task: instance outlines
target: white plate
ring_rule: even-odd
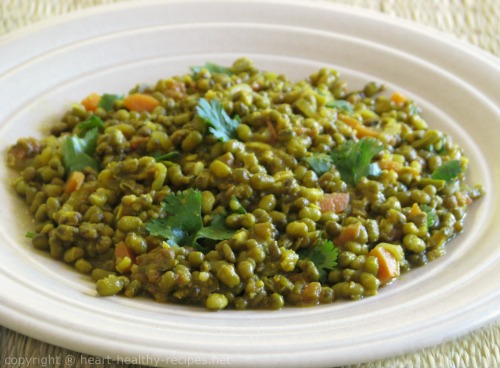
[[[126,92],[138,82],[153,82],[160,78],[188,72],[188,67],[209,61],[228,64],[240,56],[251,57],[259,67],[301,78],[322,66],[338,68],[353,88],[371,80],[378,80],[416,99],[424,109],[424,115],[431,125],[452,134],[471,159],[469,178],[471,183],[483,183],[489,193],[475,205],[467,220],[465,233],[450,243],[448,254],[425,267],[413,271],[374,297],[355,302],[342,302],[311,308],[292,308],[279,311],[227,311],[212,313],[199,308],[158,304],[149,300],[97,297],[92,283],[69,268],[32,249],[23,235],[31,226],[21,201],[13,195],[9,183],[10,172],[0,164],[2,183],[0,190],[0,324],[25,334],[67,348],[91,354],[121,359],[130,358],[152,365],[217,363],[236,366],[332,366],[366,361],[399,354],[442,342],[478,327],[499,316],[500,222],[500,166],[497,161],[500,132],[499,88],[500,84],[500,64],[498,60],[474,48],[432,32],[373,13],[321,2],[237,1],[179,1],[128,2],[94,9],[29,28],[0,39],[0,139],[3,151],[19,137],[29,135],[42,136],[51,120],[58,116],[73,102],[92,92]]]

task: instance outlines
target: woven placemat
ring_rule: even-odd
[[[408,19],[427,27],[436,29],[477,46],[495,55],[500,57],[500,0],[329,0],[335,2],[373,10],[404,19]],[[353,366],[349,368],[422,368],[426,367],[449,368],[500,368],[500,321],[495,321],[458,339],[413,353]],[[12,368],[16,367],[29,368],[33,367],[104,368],[136,368],[145,366],[123,362],[112,362],[108,360],[79,353],[45,343],[0,326],[0,367]],[[113,3],[126,0],[0,0],[0,36],[49,17],[76,11],[93,6]]]

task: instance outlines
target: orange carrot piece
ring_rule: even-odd
[[[124,99],[124,104],[129,110],[133,111],[144,112],[142,111],[152,112],[156,107],[160,105],[159,101],[153,97],[149,95],[140,93],[135,93],[128,96]]]
[[[418,203],[414,202],[412,206],[410,211],[408,215],[410,217],[408,218],[413,218],[413,217],[421,214],[422,212],[422,211],[419,206]]]
[[[374,256],[378,259],[379,267],[377,278],[383,283],[387,283],[389,282],[400,274],[400,270],[399,263],[395,256],[388,250],[382,247],[375,247],[367,254],[370,256]]]
[[[139,148],[142,144],[148,141],[150,139],[147,137],[138,137],[136,136],[131,139],[129,143],[130,143],[130,148],[131,150],[135,150]]]
[[[85,175],[82,172],[78,171],[74,171],[70,173],[66,182],[65,189],[65,193],[69,194],[80,188],[83,183],[85,179]]]
[[[339,114],[339,119],[343,121],[345,123],[352,128],[356,130],[356,135],[358,138],[369,137],[378,137],[379,133],[372,129],[364,125],[359,121],[349,116],[341,114]]]
[[[130,271],[130,270],[132,266],[135,262],[135,256],[132,251],[128,248],[125,242],[121,241],[115,245],[115,261],[118,265],[121,261],[128,257],[131,261],[130,265],[124,269],[120,269],[120,272],[124,273]]]
[[[337,192],[335,193],[326,193],[320,201],[319,204],[321,212],[331,212],[340,213],[345,211],[349,203],[350,197],[348,193]]]
[[[356,135],[358,138],[369,137],[378,137],[379,135],[377,132],[361,124],[360,124],[354,128],[356,131],[357,132]]]
[[[271,136],[273,140],[277,140],[278,139],[278,135],[274,126],[271,121],[267,120],[265,120],[267,126],[271,134]]]
[[[125,242],[121,241],[122,242],[117,243],[115,247],[115,257],[118,259],[128,257],[132,259],[134,258],[134,254],[132,252],[127,246]]]
[[[398,172],[403,166],[403,164],[399,162],[390,160],[382,160],[378,162],[380,169],[385,170],[392,170]]]
[[[403,95],[398,92],[394,92],[389,99],[397,105],[401,105],[405,103],[407,101],[407,97]]]
[[[98,107],[99,102],[101,98],[100,94],[95,93],[91,93],[91,94],[84,98],[81,102],[81,103],[87,111],[95,111]]]
[[[360,223],[354,223],[343,227],[338,238],[336,239],[334,243],[339,246],[342,246],[349,241],[354,241],[359,238],[359,237],[361,230],[362,224]]]

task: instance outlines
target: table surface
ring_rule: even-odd
[[[410,20],[427,27],[435,29],[470,43],[498,57],[500,53],[500,0],[328,0],[336,3],[340,3],[381,12],[392,16]],[[404,368],[437,367],[482,367],[487,368],[500,367],[500,321],[494,321],[467,335],[443,344],[415,352],[378,361],[363,363],[349,368],[400,367]],[[104,361],[91,356],[45,343],[0,326],[0,367],[66,367],[79,368],[102,367],[124,368],[141,367],[138,365]],[[0,36],[50,17],[57,16],[87,8],[127,0],[0,0]]]

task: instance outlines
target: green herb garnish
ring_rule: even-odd
[[[355,111],[354,110],[352,106],[348,101],[344,100],[334,100],[329,102],[328,102],[325,106],[329,108],[335,108],[335,109],[344,111],[351,114]]]
[[[205,98],[201,98],[198,103],[196,110],[198,115],[209,127],[210,132],[217,138],[224,142],[237,138],[236,129],[240,122],[238,115],[235,119],[230,118],[223,108],[219,101],[213,100],[209,103]]]
[[[115,101],[118,100],[123,99],[123,95],[108,94],[106,93],[101,96],[101,97],[99,101],[98,106],[102,108],[106,111],[110,111],[114,106]]]
[[[226,67],[219,65],[215,63],[208,62],[204,65],[200,66],[194,66],[190,67],[191,70],[193,74],[193,77],[196,78],[201,70],[202,69],[207,69],[210,73],[215,74],[225,74],[230,76],[234,74],[231,68]]]
[[[372,158],[378,154],[383,148],[380,142],[373,138],[363,138],[355,144],[352,140],[344,143],[335,150],[331,151],[330,154],[318,153],[304,159],[304,160],[315,173],[320,176],[329,171],[333,164],[340,173],[343,180],[349,184],[354,185],[358,182],[360,178],[368,176],[378,176],[381,172],[380,167],[375,163],[371,163]]]
[[[439,167],[431,174],[431,178],[437,180],[443,180],[449,183],[455,179],[462,171],[462,167],[459,160],[451,160],[446,162]]]
[[[314,263],[319,272],[321,282],[322,281],[326,281],[327,275],[326,271],[334,269],[337,265],[337,258],[339,253],[339,249],[335,246],[331,240],[320,239],[311,249],[303,250],[299,252],[299,257],[303,259],[308,259]]]
[[[63,157],[63,162],[67,175],[74,171],[80,171],[87,167],[91,167],[97,170],[99,169],[99,162],[93,158],[97,144],[98,137],[99,135],[98,128],[92,128],[86,132],[82,139],[75,135],[70,136],[65,139],[62,147]]]
[[[90,117],[85,120],[85,121],[78,125],[79,131],[80,129],[81,134],[85,133],[94,128],[101,129],[105,126],[103,122],[99,117],[95,115],[91,115]]]
[[[178,151],[172,151],[172,152],[161,154],[153,155],[153,156],[157,162],[165,161],[169,161],[176,158],[180,156],[180,152]]]
[[[427,219],[427,228],[429,229],[435,227],[439,222],[439,217],[437,213],[436,209],[428,205],[421,205],[419,206],[422,212],[426,213]]]
[[[330,155],[323,153],[316,153],[311,156],[304,158],[304,160],[315,173],[320,176],[329,171],[333,163],[333,159]]]
[[[25,237],[32,239],[36,237],[37,233],[33,232],[27,232],[25,235]]]
[[[240,214],[244,214],[248,212],[246,210],[243,206],[237,198],[237,197],[233,195],[230,200],[229,205],[230,209],[235,212]]]
[[[231,238],[235,231],[228,229],[225,225],[225,219],[223,215],[216,215],[209,226],[204,226],[201,214],[201,191],[194,189],[189,189],[183,192],[171,193],[166,196],[162,203],[163,205],[160,218],[151,220],[146,223],[146,229],[151,235],[158,236],[164,239],[171,245],[186,246],[191,246],[203,251],[204,249],[198,242],[199,239],[204,238],[215,240],[222,240]]]
[[[371,161],[376,155],[382,151],[383,147],[380,141],[373,138],[363,138],[357,142],[351,141],[347,141],[331,152],[331,156],[336,168],[345,182],[353,186],[363,177],[370,175],[370,167]]]

